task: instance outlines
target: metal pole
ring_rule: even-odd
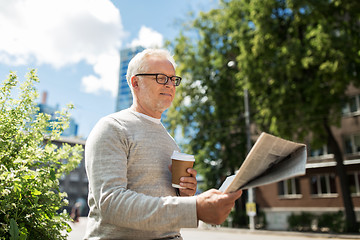
[[[248,90],[244,88],[244,95],[245,115],[246,130],[247,142],[247,153],[249,153],[251,149],[251,142],[250,123],[250,114],[249,107],[248,94]],[[255,230],[255,225],[254,216],[256,215],[256,211],[254,212],[249,213],[249,226],[250,230]],[[253,193],[253,189],[249,187],[248,192],[248,204],[252,205],[256,205],[254,204]],[[237,66],[236,65],[235,61],[229,61],[227,65],[230,68],[234,68]]]
[[[244,94],[245,114],[246,131],[247,139],[247,153],[249,153],[251,149],[251,144],[250,125],[250,114],[249,107],[248,94],[248,90],[246,89],[244,89]],[[249,216],[249,226],[250,230],[255,230],[255,227],[254,214],[250,213]],[[249,188],[248,191],[248,204],[250,203],[251,205],[254,201],[253,196],[253,188]]]
[[[247,144],[247,153],[249,153],[251,149],[251,143],[250,126],[250,118],[249,107],[248,94],[248,90],[246,89],[244,89],[244,95],[245,113],[245,120],[246,126]]]

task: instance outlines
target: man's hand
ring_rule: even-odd
[[[196,178],[197,172],[196,170],[192,168],[188,168],[187,171],[187,172],[192,175],[189,177],[181,177],[180,180],[180,186],[184,187],[186,188],[180,188],[179,190],[180,196],[194,196],[196,192],[197,186],[197,182]]]
[[[192,168],[188,168],[187,171],[187,172],[192,175],[188,177],[181,177],[180,180],[180,186],[184,187],[186,188],[179,188],[179,192],[180,196],[194,196],[196,192],[197,186],[197,182],[196,178],[197,172],[196,170]],[[171,173],[172,170],[171,167],[173,166],[171,165],[168,166],[168,167]]]
[[[197,206],[197,216],[198,220],[201,220],[206,223],[218,225],[224,222],[234,206],[235,202],[242,194],[242,189],[232,193],[223,193],[220,191],[213,189],[211,189],[197,196],[196,204]]]

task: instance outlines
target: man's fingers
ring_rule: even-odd
[[[192,168],[188,168],[187,171],[187,172],[193,176],[194,177],[196,177],[197,173],[197,171],[196,170]]]
[[[197,184],[197,181],[195,177],[181,177],[180,180],[181,182],[188,183]]]
[[[194,194],[194,190],[185,189],[181,189],[180,192],[181,192],[181,196],[192,196]]]
[[[234,201],[241,197],[242,193],[242,190],[237,190],[239,191],[228,193],[227,194],[227,199],[231,201]]]
[[[180,182],[180,186],[191,189],[196,189],[197,186],[196,183],[182,182]]]

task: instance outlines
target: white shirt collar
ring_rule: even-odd
[[[136,112],[135,110],[131,109],[130,109],[132,112],[138,116],[142,117],[153,122],[157,124],[161,124],[161,119],[154,118],[142,113]]]

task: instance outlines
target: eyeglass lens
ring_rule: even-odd
[[[181,80],[182,79],[176,76],[168,77],[167,75],[161,74],[157,74],[157,82],[160,84],[166,84],[168,80],[171,80],[175,86],[179,86]]]

